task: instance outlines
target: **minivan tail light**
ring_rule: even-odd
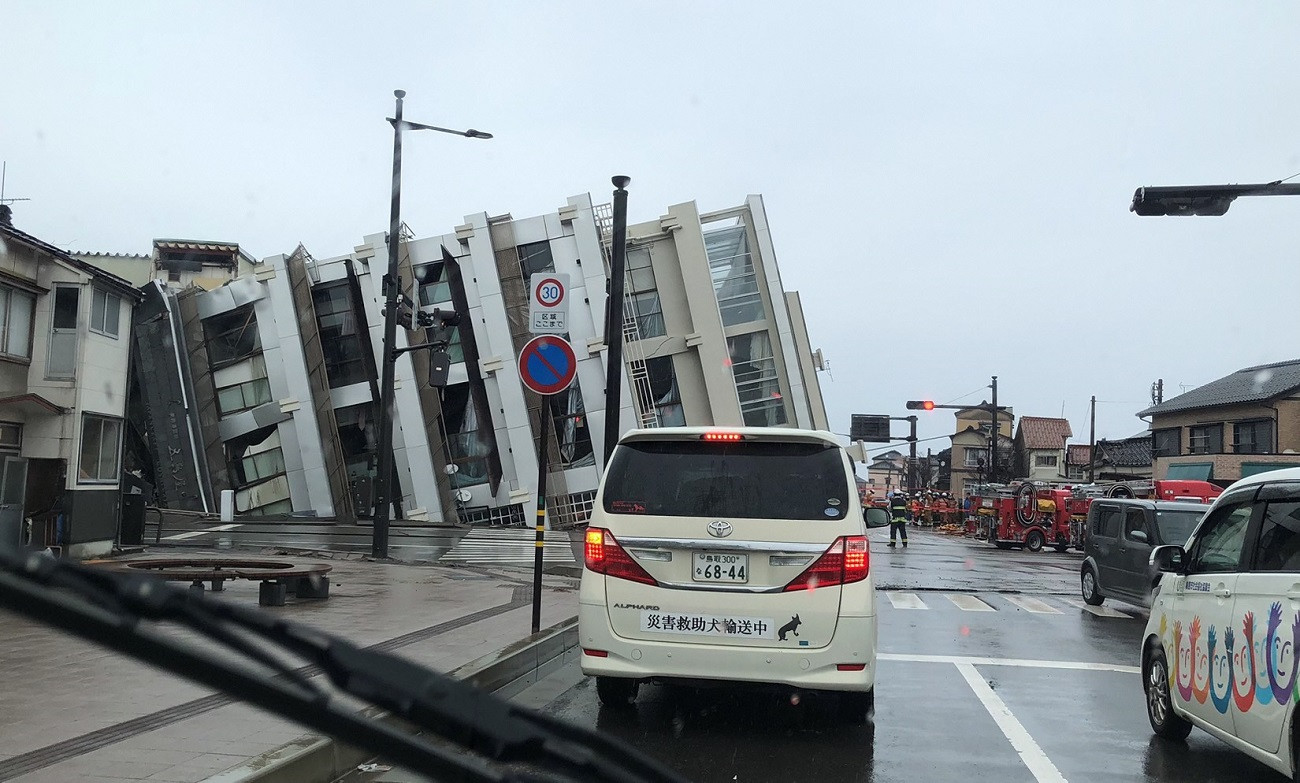
[[[601,528],[588,528],[585,535],[584,557],[586,567],[594,572],[609,576],[657,586],[657,581],[635,560],[621,546],[609,531]]]
[[[848,536],[838,538],[820,557],[801,574],[784,587],[784,591],[793,591],[803,589],[811,590],[822,587],[853,583],[864,580],[869,575],[869,546],[866,536]]]

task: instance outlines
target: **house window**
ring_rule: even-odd
[[[727,338],[727,343],[743,421],[746,426],[764,426],[783,425],[788,422],[770,338],[766,330]]]
[[[1241,422],[1234,424],[1234,438],[1233,449],[1235,453],[1263,454],[1272,453],[1273,449],[1272,439],[1273,425],[1272,420],[1256,420],[1258,421]]]
[[[5,451],[17,452],[21,450],[22,440],[22,425],[17,423],[4,422],[0,422],[0,450]]]
[[[1084,466],[1071,465],[1067,467],[1067,478],[1074,480],[1081,480],[1085,479],[1086,473]]]
[[[978,468],[981,464],[986,462],[987,457],[985,449],[974,447],[967,447],[964,452],[964,460],[963,465],[967,468]]]
[[[666,328],[663,317],[661,303],[652,266],[652,257],[648,248],[638,248],[627,252],[627,275],[626,279],[630,308],[635,319],[639,339],[666,335]]]
[[[1035,467],[1057,467],[1058,463],[1058,455],[1049,455],[1039,454],[1034,456],[1034,463]]]
[[[325,362],[326,372],[330,388],[337,388],[365,382],[370,378],[366,353],[367,347],[360,332],[347,282],[335,285],[314,288],[312,292]]]
[[[1221,453],[1223,446],[1223,424],[1213,424],[1215,425],[1195,426],[1189,428],[1189,453],[1194,454]]]
[[[1154,456],[1159,457],[1179,456],[1181,452],[1181,428],[1166,428],[1152,431],[1152,446]]]
[[[168,269],[168,282],[177,283],[181,282],[182,278],[181,270],[176,269]]]
[[[118,419],[89,414],[83,414],[82,433],[78,479],[80,483],[115,483],[119,479],[118,462],[120,450],[121,421]]]
[[[92,331],[115,338],[119,337],[120,311],[121,299],[115,295],[97,288],[93,290],[91,322],[90,327]]]
[[[540,242],[517,246],[522,278],[522,282],[527,296],[531,297],[531,291],[528,290],[531,284],[531,274],[547,271],[552,272],[556,270],[550,246],[549,241]]]
[[[47,377],[64,379],[75,377],[77,358],[77,324],[79,308],[79,288],[74,286],[57,286],[54,291],[51,335],[46,373]]]
[[[671,355],[646,359],[646,365],[652,401],[656,411],[659,426],[687,426]]]
[[[252,380],[217,389],[218,404],[221,415],[228,415],[253,408],[257,406],[271,401],[271,393],[268,378],[258,378]]]
[[[415,267],[414,274],[419,288],[418,299],[420,306],[433,306],[452,302],[452,296],[443,261],[432,263]]]
[[[32,294],[0,285],[0,355],[14,358],[31,359],[31,341],[35,304],[35,298]]]

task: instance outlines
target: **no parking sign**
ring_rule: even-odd
[[[541,395],[552,395],[564,390],[573,382],[576,372],[577,358],[571,346],[563,338],[550,335],[544,335],[533,338],[521,350],[519,360],[519,369],[522,382],[529,389]]]

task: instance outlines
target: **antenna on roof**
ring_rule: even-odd
[[[29,198],[5,198],[4,194],[5,184],[5,180],[7,172],[7,161],[0,163],[0,204],[22,201],[29,201]]]

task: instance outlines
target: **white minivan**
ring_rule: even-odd
[[[1298,654],[1300,650],[1300,468],[1286,468],[1258,474],[1234,483],[1215,501],[1184,546],[1159,546],[1151,552],[1151,562],[1165,572],[1154,597],[1142,649],[1143,680],[1149,720],[1157,735],[1182,739],[1195,725],[1268,765],[1300,781],[1297,760],[1300,729],[1296,722]]]
[[[619,442],[602,480],[585,539],[585,563],[580,592],[579,630],[582,672],[596,677],[599,698],[605,705],[628,705],[642,682],[759,683],[804,690],[839,691],[841,716],[853,721],[864,721],[873,707],[877,628],[867,529],[889,524],[884,509],[862,509],[850,458],[831,432],[780,428],[661,428],[629,431]]]

